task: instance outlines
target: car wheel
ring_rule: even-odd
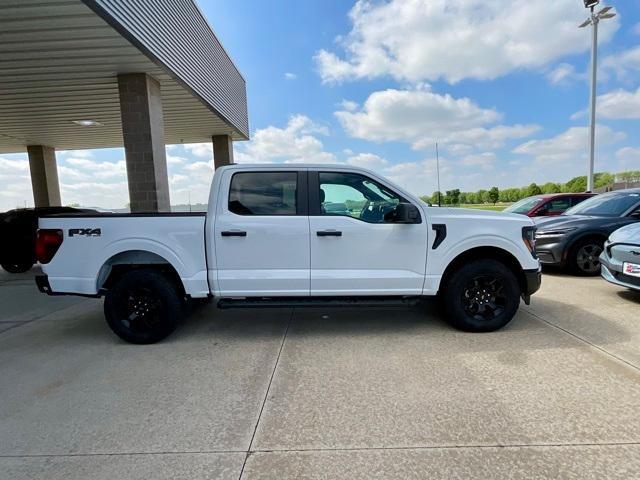
[[[23,273],[28,271],[33,267],[33,263],[28,263],[30,264],[24,263],[20,263],[16,264],[1,264],[0,266],[6,271],[10,273]]]
[[[447,322],[459,329],[472,332],[490,332],[501,328],[511,320],[518,309],[520,298],[520,290],[517,278],[512,271],[501,262],[491,259],[483,259],[467,263],[452,274],[446,283],[442,292],[442,297],[445,316]]]
[[[575,274],[585,276],[592,276],[599,275],[601,269],[599,257],[603,250],[603,241],[596,238],[588,238],[579,241],[572,247],[569,259],[569,269]]]
[[[161,273],[153,270],[135,270],[127,273],[107,292],[104,305],[104,312],[108,324],[114,333],[127,342],[138,344],[149,344],[157,342],[165,338],[176,329],[183,316],[182,299],[174,282]]]

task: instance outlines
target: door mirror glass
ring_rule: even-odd
[[[419,210],[416,206],[410,203],[403,203],[396,204],[396,207],[385,215],[385,221],[392,223],[411,224],[421,223],[421,218]]]

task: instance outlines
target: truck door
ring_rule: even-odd
[[[323,170],[317,172],[309,171],[309,213],[311,256],[311,295],[421,295],[426,267],[427,243],[427,229],[424,214],[418,224],[400,224],[385,220],[385,215],[399,203],[408,201],[378,181],[362,174]]]
[[[233,170],[225,172],[218,195],[218,205],[214,229],[215,253],[217,276],[217,288],[222,296],[308,296],[310,286],[310,263],[307,188],[307,171],[278,169],[273,171]]]

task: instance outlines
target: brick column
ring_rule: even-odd
[[[120,103],[130,202],[131,212],[155,212],[170,211],[170,205],[164,134],[162,106],[159,82],[143,73],[118,75],[118,82]]]
[[[27,146],[34,200],[35,207],[61,206],[61,201],[55,153],[55,149],[47,146],[32,145]]]
[[[233,144],[231,136],[227,135],[217,135],[212,137],[214,158],[214,165],[216,169],[221,166],[235,163],[233,162]]]

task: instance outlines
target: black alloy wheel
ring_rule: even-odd
[[[513,270],[499,259],[487,258],[480,258],[461,265],[444,280],[439,293],[444,308],[445,320],[453,326],[463,331],[476,332],[489,332],[497,330],[509,323],[517,311],[520,302],[521,290],[520,284]]]
[[[471,279],[466,285],[462,294],[462,303],[467,314],[476,320],[481,321],[486,321],[493,320],[498,317],[504,312],[507,302],[507,294],[505,288],[504,281],[501,277],[492,275],[481,275]]]
[[[595,243],[587,243],[579,248],[576,253],[576,264],[579,269],[586,274],[597,274],[600,270],[600,264],[599,257],[603,250],[602,246]]]
[[[156,296],[149,288],[135,288],[130,290],[124,311],[120,314],[120,321],[124,327],[141,334],[147,334],[155,329],[161,321],[160,315],[162,307],[161,299]]]
[[[107,323],[114,333],[127,342],[139,344],[148,344],[157,342],[163,339],[173,332],[180,322],[184,314],[183,299],[175,282],[163,273],[152,269],[142,269],[129,271],[121,277],[107,292],[105,299],[104,310]]]

